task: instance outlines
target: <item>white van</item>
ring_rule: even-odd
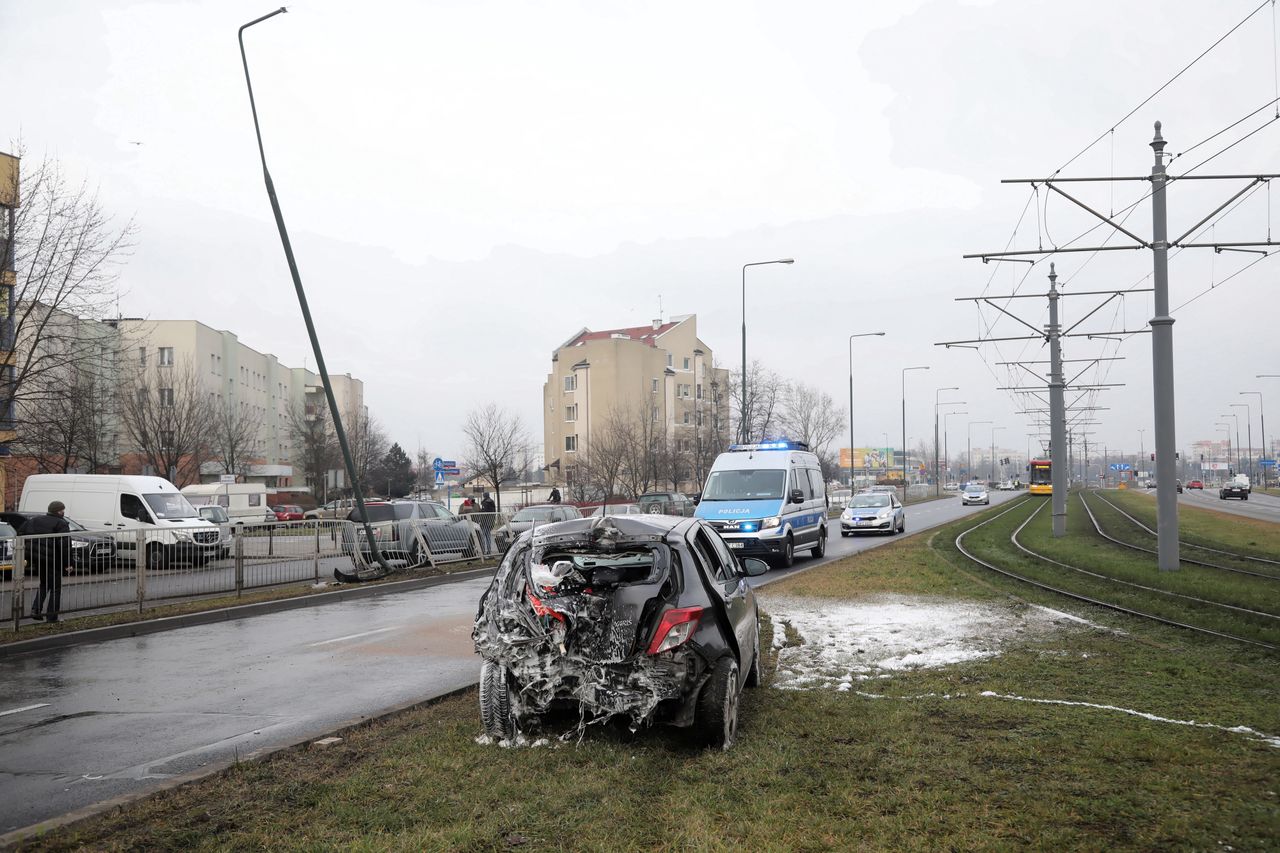
[[[717,457],[704,484],[695,515],[708,521],[735,553],[741,556],[763,556],[784,567],[792,565],[795,551],[808,549],[818,559],[825,554],[827,539],[827,496],[818,458],[803,442],[772,441],[758,444],[734,445]]]
[[[66,513],[92,530],[123,531],[145,530],[147,542],[146,564],[149,569],[164,569],[172,562],[187,562],[202,566],[219,555],[221,537],[217,526],[205,521],[173,484],[160,477],[116,475],[40,474],[29,476],[24,483],[19,509],[24,512],[45,512],[52,501],[60,501],[66,505]],[[118,556],[137,560],[135,536],[117,537]]]
[[[259,483],[244,483],[242,484],[195,484],[182,487],[181,492],[193,506],[217,505],[225,508],[231,524],[260,523],[267,519],[269,509],[266,485]],[[274,512],[268,520],[275,521]]]

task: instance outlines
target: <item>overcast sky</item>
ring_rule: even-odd
[[[792,255],[795,265],[751,269],[746,304],[750,356],[847,401],[847,334],[885,330],[886,337],[855,341],[856,443],[901,443],[901,367],[931,365],[907,376],[907,435],[931,440],[934,389],[956,385],[970,415],[951,417],[951,449],[963,446],[966,421],[995,420],[1000,445],[1025,450],[1028,428],[1008,392],[1003,360],[1048,358],[1040,342],[945,350],[935,342],[1029,331],[989,308],[983,315],[955,297],[1045,292],[1047,266],[962,260],[971,252],[1064,244],[1097,222],[1065,200],[999,180],[1046,176],[1104,133],[1063,175],[1147,175],[1153,121],[1162,119],[1171,154],[1181,153],[1278,96],[1273,8],[1266,8],[1127,121],[1119,120],[1258,5],[1258,0],[914,2],[348,2],[304,0],[246,35],[267,152],[330,368],[363,378],[370,409],[405,447],[461,455],[459,424],[467,409],[494,400],[514,409],[541,441],[541,390],[554,348],[578,329],[633,325],[671,314],[697,313],[701,335],[726,367],[738,362],[742,263]],[[23,139],[31,159],[49,152],[99,188],[105,206],[139,225],[138,247],[121,275],[121,313],[158,319],[198,319],[292,365],[314,365],[264,193],[235,31],[273,6],[239,0],[146,3],[2,0],[0,30],[5,46],[0,141]],[[1273,434],[1280,433],[1280,381],[1253,378],[1280,370],[1278,266],[1272,257],[1191,249],[1171,259],[1172,305],[1184,304],[1253,261],[1258,263],[1174,313],[1179,447],[1209,436],[1242,390],[1267,392]],[[1133,450],[1153,447],[1149,335],[1120,342],[1069,340],[1066,357],[1125,356],[1094,380],[1125,384],[1099,396],[1094,442]],[[1069,292],[1149,287],[1150,251],[1058,254],[1059,283]],[[1266,240],[1271,218],[1280,239],[1280,192],[1263,187],[1203,234],[1203,240]],[[1280,120],[1198,169],[1198,174],[1280,172]],[[1245,184],[1184,181],[1170,192],[1170,236],[1180,235]],[[1141,329],[1152,313],[1148,293],[1134,293],[1103,308],[1079,330]],[[1122,217],[1147,184],[1070,184],[1093,208]],[[1273,106],[1172,162],[1176,175],[1274,117]],[[1035,325],[1045,322],[1045,300],[1017,299],[1009,307]],[[1101,300],[1083,296],[1064,300],[1064,320],[1073,324]],[[1132,209],[1125,227],[1149,237],[1151,210],[1145,202]],[[1074,245],[1126,243],[1102,227]],[[974,443],[987,444],[989,426],[975,426]]]

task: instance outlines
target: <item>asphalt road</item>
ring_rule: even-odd
[[[1216,510],[1260,520],[1280,523],[1280,498],[1256,492],[1252,493],[1247,501],[1233,499],[1224,500],[1219,497],[1218,490],[1213,487],[1203,490],[1185,490],[1179,497],[1179,502],[1184,505]]]
[[[469,636],[478,597],[488,581],[472,579],[408,592],[359,599],[238,620],[0,659],[0,834],[124,794],[143,792],[208,764],[331,731],[341,723],[473,684],[479,670]],[[876,536],[841,538],[833,523],[825,561],[798,555],[795,568],[752,579],[759,585],[902,537]],[[908,536],[984,509],[961,506],[955,497],[907,507]],[[993,505],[1023,494],[993,492]]]

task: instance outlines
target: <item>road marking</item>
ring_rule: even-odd
[[[308,644],[308,647],[315,647],[364,637],[398,629],[400,626],[391,626],[344,636]]]
[[[37,709],[45,707],[49,707],[50,703],[41,703],[2,711],[0,711],[0,717]]]

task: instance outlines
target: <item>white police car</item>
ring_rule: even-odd
[[[804,443],[778,440],[754,444],[735,445],[717,457],[705,482],[695,516],[706,519],[737,555],[765,557],[780,567],[792,566],[796,550],[808,550],[819,559],[825,554],[827,538],[827,497],[818,459]]]

